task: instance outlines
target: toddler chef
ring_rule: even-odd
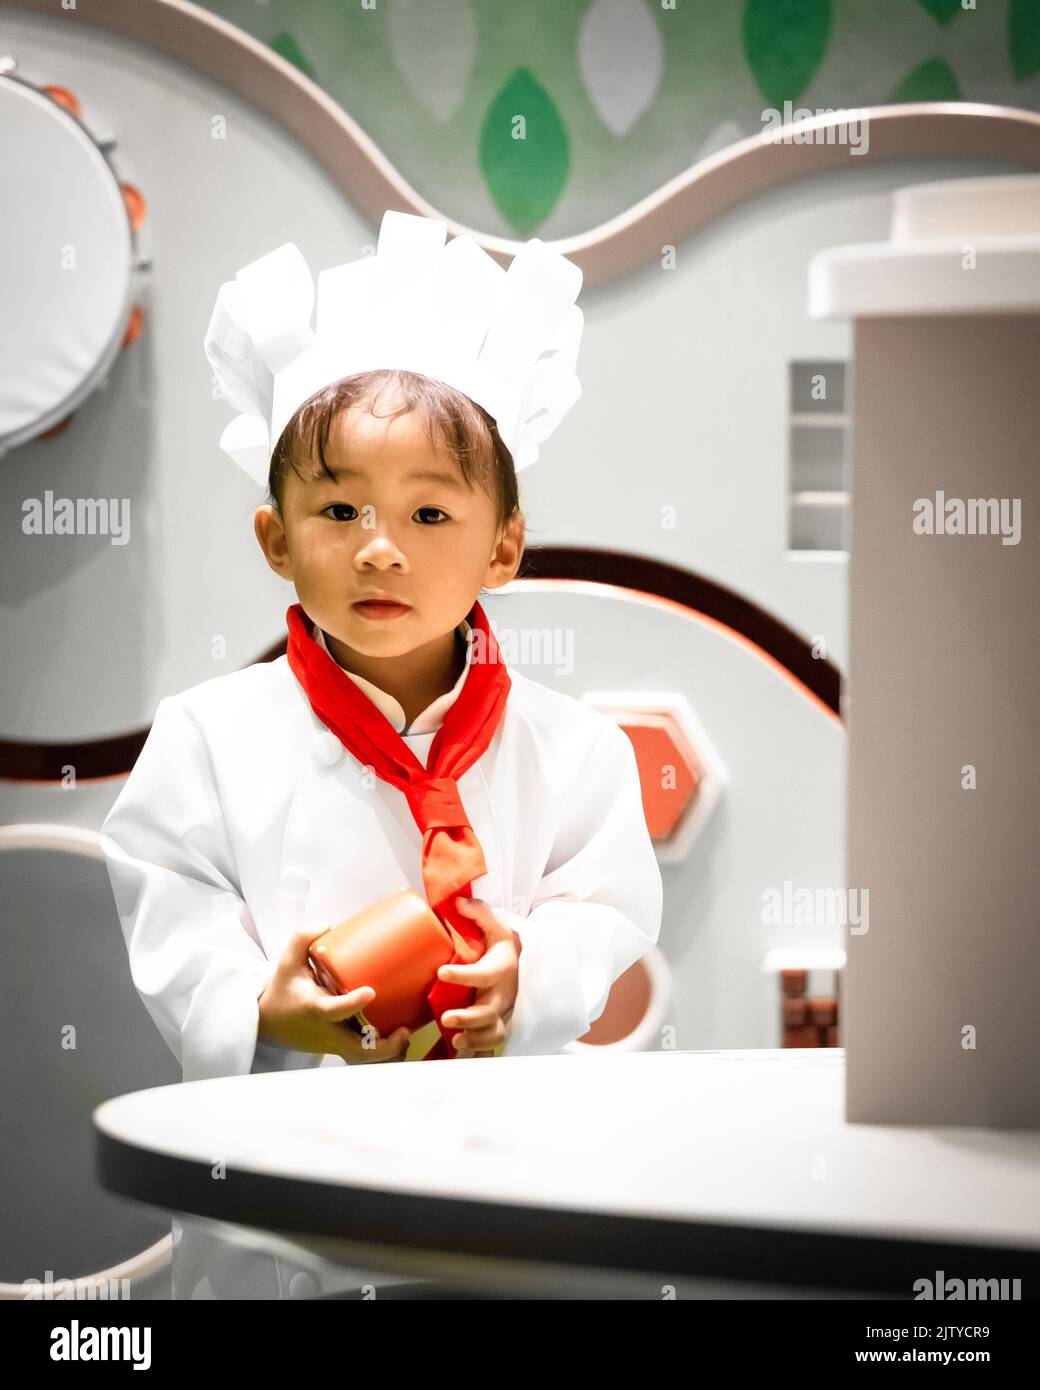
[[[317,288],[299,250],[290,243],[248,265],[220,289],[205,340],[206,355],[235,415],[220,445],[269,494],[253,522],[267,564],[294,587],[285,656],[210,679],[160,701],[145,745],[101,832],[134,984],[188,1081],[313,1066],[554,1054],[587,1032],[603,1010],[613,982],[658,939],[663,883],[645,822],[633,747],[615,722],[584,704],[508,668],[477,595],[509,584],[522,561],[524,529],[516,478],[581,393],[574,370],[582,328],[579,269],[535,238],[503,269],[466,236],[446,241],[446,223],[387,211],[374,254],[320,273]],[[410,1036],[349,1026],[374,995],[364,986],[337,997],[319,988],[307,965],[307,947],[319,934],[400,887],[412,887],[470,948],[467,958],[439,970],[440,1014]],[[233,1230],[175,1221],[174,1297],[287,1297],[307,1288],[349,1288],[372,1276],[241,1244]]]

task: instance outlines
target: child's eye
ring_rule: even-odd
[[[356,510],[351,504],[343,503],[330,504],[323,509],[323,513],[337,513],[347,509],[357,515]],[[439,508],[433,507],[417,508],[416,516],[425,513],[435,513],[446,522],[451,518]],[[340,515],[335,515],[330,518],[336,521],[346,521],[354,518]],[[423,524],[443,524],[442,520]]]

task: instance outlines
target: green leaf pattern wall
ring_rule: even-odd
[[[554,238],[581,232],[617,214],[714,151],[761,130],[769,108],[839,109],[908,101],[969,101],[1040,110],[1040,0],[781,0],[202,0],[205,7],[266,43],[317,83],[351,115],[414,188],[440,210],[489,234]]]

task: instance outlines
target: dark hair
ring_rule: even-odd
[[[495,501],[499,526],[516,516],[522,516],[512,455],[499,434],[495,419],[482,407],[461,392],[436,379],[400,369],[378,369],[347,376],[321,389],[301,405],[282,431],[270,461],[268,485],[269,500],[281,510],[288,467],[304,480],[297,461],[306,460],[312,464],[310,477],[333,476],[324,454],[332,423],[340,412],[364,404],[379,418],[392,418],[415,411],[422,417],[432,445],[439,440],[454,457],[468,486],[482,486]],[[387,387],[394,387],[402,400],[397,408],[382,416],[375,408]],[[313,466],[316,452],[321,469]]]

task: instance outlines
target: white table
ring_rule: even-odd
[[[617,1291],[643,1280],[651,1295],[670,1279],[909,1297],[921,1277],[1018,1278],[1035,1290],[1040,1282],[1040,1131],[845,1124],[843,1049],[623,1053],[327,1068],[205,1081],[132,1093],[106,1102],[95,1111],[98,1175],[108,1189],[150,1204],[270,1233],[343,1263],[523,1289],[564,1288],[569,1277]],[[210,1180],[215,1155],[225,1158],[230,1181]]]

